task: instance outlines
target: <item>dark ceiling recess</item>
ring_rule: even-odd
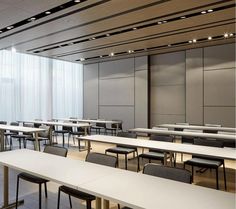
[[[58,43],[55,43],[51,44],[51,47],[49,44],[50,47],[44,48],[46,46],[43,46],[32,49],[26,50],[29,52],[38,53],[47,51],[63,47],[71,46],[72,45],[81,43],[95,40],[96,39],[100,39],[105,38],[116,35],[121,34],[135,30],[147,28],[155,26],[172,22],[177,21],[181,19],[184,19],[199,16],[204,14],[200,12],[193,12],[195,13],[190,13],[183,15],[179,14],[179,16],[173,18],[161,17],[152,18],[151,20],[146,20],[144,24],[140,25],[137,25],[141,23],[139,22],[131,25],[127,28],[128,26],[126,25],[121,28],[113,28],[105,31],[101,31],[94,34],[88,34],[85,36],[79,37],[73,38],[75,39],[64,40],[64,45],[61,41],[59,45],[54,45]],[[215,8],[214,8],[214,12],[223,10],[235,7],[236,4],[230,4],[232,5],[223,6]],[[109,33],[109,31],[113,31],[111,30],[116,30],[118,31],[114,31]],[[165,18],[167,19],[162,19]],[[126,29],[121,29],[124,28]]]
[[[74,0],[72,0],[60,5],[47,10],[35,15],[21,21],[5,27],[1,29],[0,30],[0,34],[1,34],[8,31],[22,26],[45,17],[49,15],[54,14],[65,9],[67,9],[71,7],[82,3],[89,0],[82,0],[78,1]]]
[[[195,44],[191,41],[185,41],[183,42],[174,43],[167,45],[163,45],[151,47],[143,49],[138,49],[131,51],[126,51],[114,53],[113,52],[112,56],[119,56],[127,54],[136,53],[141,53],[147,51],[154,51],[159,49],[163,49],[171,47],[186,46],[186,45]],[[112,55],[104,55],[92,57],[83,58],[83,60],[79,59],[75,60],[76,61],[80,61],[78,62],[85,61],[89,61],[104,58],[106,58]],[[225,36],[221,35],[219,36],[217,36],[211,37],[211,40],[221,40],[225,39]],[[199,40],[198,38],[197,43],[203,43],[207,41],[210,41],[208,37],[200,39]],[[231,34],[229,38],[235,38],[235,34]]]

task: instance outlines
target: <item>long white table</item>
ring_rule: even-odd
[[[79,138],[84,140],[104,143],[115,144],[126,145],[130,145],[135,147],[152,149],[157,148],[155,149],[160,149],[166,152],[182,153],[187,154],[197,154],[209,157],[215,157],[219,158],[224,159],[236,160],[236,150],[232,148],[225,148],[209,147],[196,145],[175,143],[163,142],[155,141],[151,140],[137,139],[122,137],[103,135],[92,135],[88,136],[80,137]],[[165,158],[165,165],[166,163],[166,156]],[[89,146],[91,146],[90,144],[89,142]],[[89,148],[88,151],[90,150]]]
[[[27,121],[20,121],[18,122],[27,123],[40,124],[49,126],[51,128],[49,129],[50,135],[49,133],[50,138],[49,139],[51,145],[52,143],[52,136],[53,126],[61,126],[70,127],[74,127],[78,128],[81,127],[85,128],[85,134],[87,134],[87,130],[91,125],[88,123],[76,123],[64,122],[48,121],[31,120]],[[63,145],[64,147],[64,143],[63,141]]]
[[[4,133],[6,130],[19,132],[26,133],[33,133],[35,136],[35,142],[34,144],[35,150],[39,150],[38,143],[38,133],[40,132],[44,132],[45,130],[46,129],[37,128],[33,128],[20,126],[4,125],[0,125],[0,142],[1,146],[0,151],[4,151],[5,147],[4,146]]]
[[[236,135],[220,134],[204,133],[198,132],[180,131],[162,130],[155,129],[139,128],[135,128],[133,129],[129,129],[130,132],[140,133],[153,134],[171,135],[178,136],[190,136],[194,137],[209,138],[224,140],[236,140]]]
[[[231,132],[236,132],[236,128],[224,127],[213,127],[207,126],[191,125],[185,125],[169,124],[160,124],[162,125],[157,125],[157,127],[169,128],[174,129],[174,128],[187,129],[204,130],[214,131]]]
[[[99,198],[103,199],[105,204],[102,206],[106,209],[109,208],[109,201],[113,201],[133,208],[152,209],[161,208],[170,209],[174,208],[179,209],[200,209],[235,209],[235,203],[234,194],[202,187],[183,183],[133,172],[94,164],[82,161],[65,158],[44,153],[27,150],[17,150],[13,151],[0,153],[0,164],[4,166],[4,204],[2,208],[6,209],[9,205],[8,186],[9,182],[8,175],[8,168],[12,168],[21,171],[27,172],[34,175],[45,178],[52,181],[92,194],[98,197],[97,208],[101,208]]]

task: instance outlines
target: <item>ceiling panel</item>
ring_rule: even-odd
[[[34,54],[77,62],[81,58],[85,58],[84,63],[96,60],[106,60],[106,57],[97,58],[102,55],[108,55],[112,52],[116,53],[111,59],[125,55],[130,56],[145,54],[169,50],[176,50],[176,48],[194,48],[201,45],[210,45],[225,42],[230,42],[234,41],[235,35],[235,4],[234,0],[208,0],[200,1],[178,0],[99,0],[82,0],[83,2],[73,5],[68,8],[63,8],[59,11],[23,25],[12,29],[6,32],[0,33],[0,49],[11,48],[13,45],[19,52]],[[0,0],[0,28],[11,25],[57,6],[74,1],[62,0],[43,0],[39,1],[27,0]],[[187,43],[188,41],[196,38],[200,41],[194,44]],[[227,39],[222,36],[227,32],[232,34]],[[135,50],[131,55],[127,54],[127,50]],[[208,36],[212,36],[214,40],[206,40]],[[206,14],[200,13],[204,10]],[[140,50],[148,48],[143,52]],[[161,21],[162,24],[156,24]],[[112,34],[107,37],[106,34]],[[91,39],[96,36],[95,40]],[[167,19],[167,23],[163,23]]]

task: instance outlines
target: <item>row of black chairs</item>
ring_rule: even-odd
[[[182,169],[170,167],[161,166],[156,164],[148,164],[144,166],[143,173],[145,174],[169,179],[186,183],[191,183],[192,181],[191,173],[189,171]],[[60,200],[61,192],[67,194],[69,198],[70,208],[72,208],[72,204],[71,197],[74,197],[86,201],[86,208],[91,209],[91,202],[97,198],[95,196],[78,190],[63,185],[58,188],[58,196],[57,209],[61,208],[60,207]],[[39,209],[43,208],[42,207],[42,184],[45,188],[45,196],[47,199],[47,186],[48,180],[23,172],[23,173],[18,174],[17,178],[16,201],[16,209],[18,208],[18,197],[19,193],[20,179],[33,183],[38,184],[39,186]],[[86,158],[86,161],[89,162],[112,167],[117,167],[117,158],[113,156],[108,155],[99,153],[89,153]],[[65,157],[67,156],[67,149],[62,147],[46,146],[43,152]]]
[[[140,158],[149,160],[150,164],[152,160],[156,160],[161,161],[161,164],[164,164],[164,154],[163,150],[157,149],[149,149],[148,152],[143,153],[139,155],[137,147],[130,146],[124,145],[118,145],[115,147],[106,149],[105,153],[112,153],[116,154],[118,159],[119,154],[125,155],[125,168],[127,171],[128,155],[128,154],[132,153],[136,153],[137,155],[137,162],[138,160],[137,171],[141,170],[140,169]],[[219,167],[223,166],[224,182],[225,190],[227,189],[226,182],[226,176],[224,159],[220,159],[211,157],[206,157],[199,155],[193,155],[191,159],[184,162],[184,169],[186,165],[191,166],[192,170],[192,175],[194,175],[194,167],[197,167],[209,169],[214,169],[216,172],[216,188],[219,189],[219,185],[218,174]],[[196,145],[216,147],[223,147],[223,142],[218,140],[208,139],[195,138],[194,140],[194,144]],[[169,142],[173,142],[174,138],[170,136],[150,135],[150,140]],[[135,138],[138,136],[134,133],[124,132],[120,132],[119,131],[118,136],[122,137]],[[171,153],[167,153],[167,159],[174,160],[174,162],[176,158],[172,159],[173,157]]]

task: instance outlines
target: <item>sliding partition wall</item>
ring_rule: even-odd
[[[0,120],[12,121],[21,120],[26,120],[38,118],[43,119],[50,119],[54,117],[69,117],[73,116],[82,117],[82,112],[83,98],[82,94],[83,90],[83,76],[82,65],[78,64],[29,55],[11,52],[11,51],[4,50],[0,52],[0,105],[1,109],[0,114]]]

